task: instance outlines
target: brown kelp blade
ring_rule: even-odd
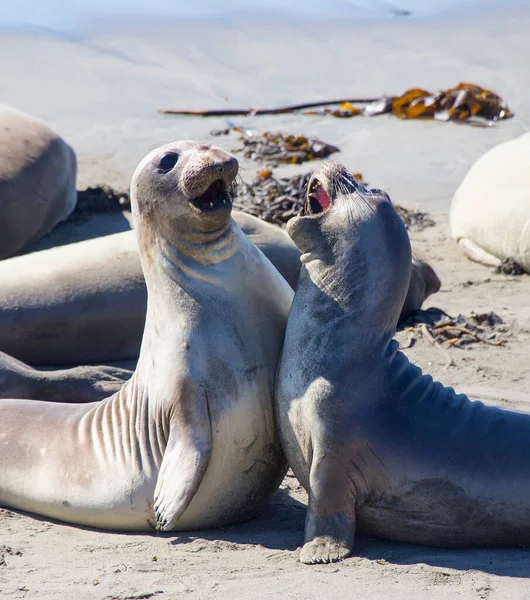
[[[433,94],[421,89],[410,89],[402,95],[393,99],[391,109],[392,114],[403,119],[412,119],[416,118],[463,121],[472,118],[481,118],[491,121],[495,121],[512,117],[512,113],[506,104],[499,96],[488,90],[476,85],[467,83],[461,83],[455,87]]]

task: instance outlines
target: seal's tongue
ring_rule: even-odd
[[[331,205],[331,201],[329,196],[325,190],[320,186],[316,191],[311,194],[312,198],[316,199],[319,203],[323,211],[327,209]]]
[[[321,213],[328,209],[331,205],[331,201],[330,197],[318,179],[314,179],[310,187],[304,209],[305,214],[312,215]]]

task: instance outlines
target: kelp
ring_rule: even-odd
[[[454,88],[440,92],[435,95],[420,89],[409,90],[401,96],[393,100],[391,110],[392,114],[404,119],[419,118],[435,119],[445,121],[453,120],[461,121],[473,118],[482,118],[489,121],[495,121],[510,118],[513,114],[502,99],[491,91],[470,83],[461,83]]]
[[[428,227],[434,226],[435,222],[428,213],[417,209],[408,209],[398,204],[394,204],[393,207],[399,215],[408,230],[412,230],[421,231]]]
[[[384,96],[380,98],[360,98],[299,104],[270,109],[225,109],[201,111],[193,110],[158,110],[164,114],[206,116],[249,116],[283,114],[304,111],[304,114],[315,115],[328,115],[339,118],[348,118],[356,116],[374,116],[384,114],[391,114],[402,119],[426,119],[464,123],[477,126],[486,126],[494,122],[510,118],[514,115],[503,99],[492,91],[472,83],[463,82],[452,88],[435,93],[419,88],[413,88],[398,96]]]
[[[412,346],[418,335],[440,350],[446,356],[446,367],[455,365],[452,357],[447,351],[447,347],[461,347],[479,343],[494,346],[502,346],[506,341],[500,337],[501,333],[506,333],[507,329],[501,317],[494,312],[482,313],[471,312],[467,317],[461,314],[456,317],[451,316],[442,310],[434,307],[426,310],[417,310],[401,324],[399,331],[409,334],[407,342],[401,345],[402,349]]]
[[[234,190],[234,207],[271,223],[284,227],[291,218],[299,214],[304,202],[308,183],[312,173],[307,173],[278,179],[270,169],[265,169],[258,173],[254,180],[250,183],[238,181]]]
[[[508,258],[503,260],[501,264],[494,269],[498,273],[506,275],[519,276],[527,273],[524,268],[512,258]]]
[[[243,131],[239,139],[243,144],[243,155],[250,160],[263,162],[272,166],[276,166],[281,163],[286,164],[298,164],[313,160],[326,158],[334,153],[339,152],[339,148],[316,139],[309,138],[301,135],[284,134],[265,131],[261,133],[255,134],[249,131]]]
[[[491,91],[470,83],[460,83],[455,87],[435,94],[420,88],[413,88],[408,90],[400,96],[394,97],[384,97],[369,104],[357,112],[349,110],[349,104],[340,105],[339,110],[325,109],[318,113],[342,117],[355,116],[359,114],[370,116],[389,113],[401,119],[431,119],[443,121],[455,121],[479,124],[478,118],[493,122],[514,116],[503,100]],[[315,111],[306,111],[306,114],[315,114]]]

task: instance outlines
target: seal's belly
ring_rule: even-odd
[[[19,400],[0,400],[0,420],[4,428],[0,431],[0,506],[14,508],[76,524],[120,530],[148,530],[153,528],[154,518],[152,503],[157,478],[159,457],[143,438],[125,447],[110,430],[94,431],[91,420],[85,432],[80,433],[78,416],[88,405],[71,405]]]
[[[365,504],[359,507],[357,517],[360,529],[387,539],[441,547],[511,546],[518,544],[530,545],[530,475],[521,472],[520,477],[509,482],[496,479],[493,473],[489,479],[470,473],[467,479],[458,479],[432,469],[434,474],[390,487],[380,495],[368,499]]]
[[[270,386],[257,381],[244,385],[239,383],[236,396],[228,407],[227,401],[218,397],[209,397],[212,433],[212,450],[209,464],[199,489],[185,512],[178,522],[177,529],[189,529],[214,526],[244,520],[265,502],[278,486],[286,471],[285,461],[278,442],[274,424]]]

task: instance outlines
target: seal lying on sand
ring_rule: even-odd
[[[451,233],[470,260],[489,266],[500,266],[503,260],[511,259],[517,263],[526,271],[530,273],[530,132],[515,139],[498,145],[479,158],[469,171],[453,197],[450,214]]]
[[[147,292],[134,231],[128,231],[14,258],[0,263],[0,349],[10,355],[31,365],[65,365],[137,359],[142,338],[147,306]],[[300,253],[285,231],[249,215],[235,211],[234,218],[248,236],[274,263],[278,270],[295,285],[298,275]]]
[[[231,201],[228,188],[239,170],[236,158],[218,148],[189,141],[165,145],[149,154],[138,167],[132,181],[132,203],[142,265],[148,289],[147,317],[138,365],[132,377],[117,394],[98,403],[75,405],[22,400],[0,400],[0,504],[74,523],[116,530],[169,530],[211,527],[241,520],[252,514],[277,487],[286,469],[275,431],[272,401],[274,377],[293,291],[260,251],[248,239],[230,217]]]
[[[312,177],[303,215],[288,222],[288,232],[302,252],[303,268],[289,317],[277,382],[276,412],[281,442],[293,471],[310,495],[301,561],[305,563],[330,562],[344,558],[352,549],[356,525],[370,533],[394,540],[441,547],[502,546],[530,543],[530,416],[486,406],[437,383],[407,360],[393,339],[410,269],[410,245],[407,233],[385,192],[365,189],[341,165],[327,164]]]
[[[0,263],[0,349],[22,361],[32,365],[64,365],[137,359],[146,314],[147,294],[134,232],[129,231],[18,257]],[[253,243],[259,247],[294,289],[297,283],[300,266],[300,253],[285,231],[250,215],[234,211],[235,220]],[[425,298],[439,289],[441,283],[431,267],[415,258],[408,294],[403,310],[404,318],[420,307]]]
[[[11,256],[52,229],[57,223],[67,218],[75,207],[77,197],[75,185],[76,181],[76,159],[74,151],[64,142],[60,136],[42,122],[6,105],[0,105],[0,209],[2,216],[0,220],[0,259]]]
[[[37,370],[0,351],[0,398],[14,398],[33,399],[56,402],[92,402],[105,398],[119,390],[123,384],[132,374],[131,370],[113,365],[106,365],[98,366],[86,365],[74,367],[67,369]]]

